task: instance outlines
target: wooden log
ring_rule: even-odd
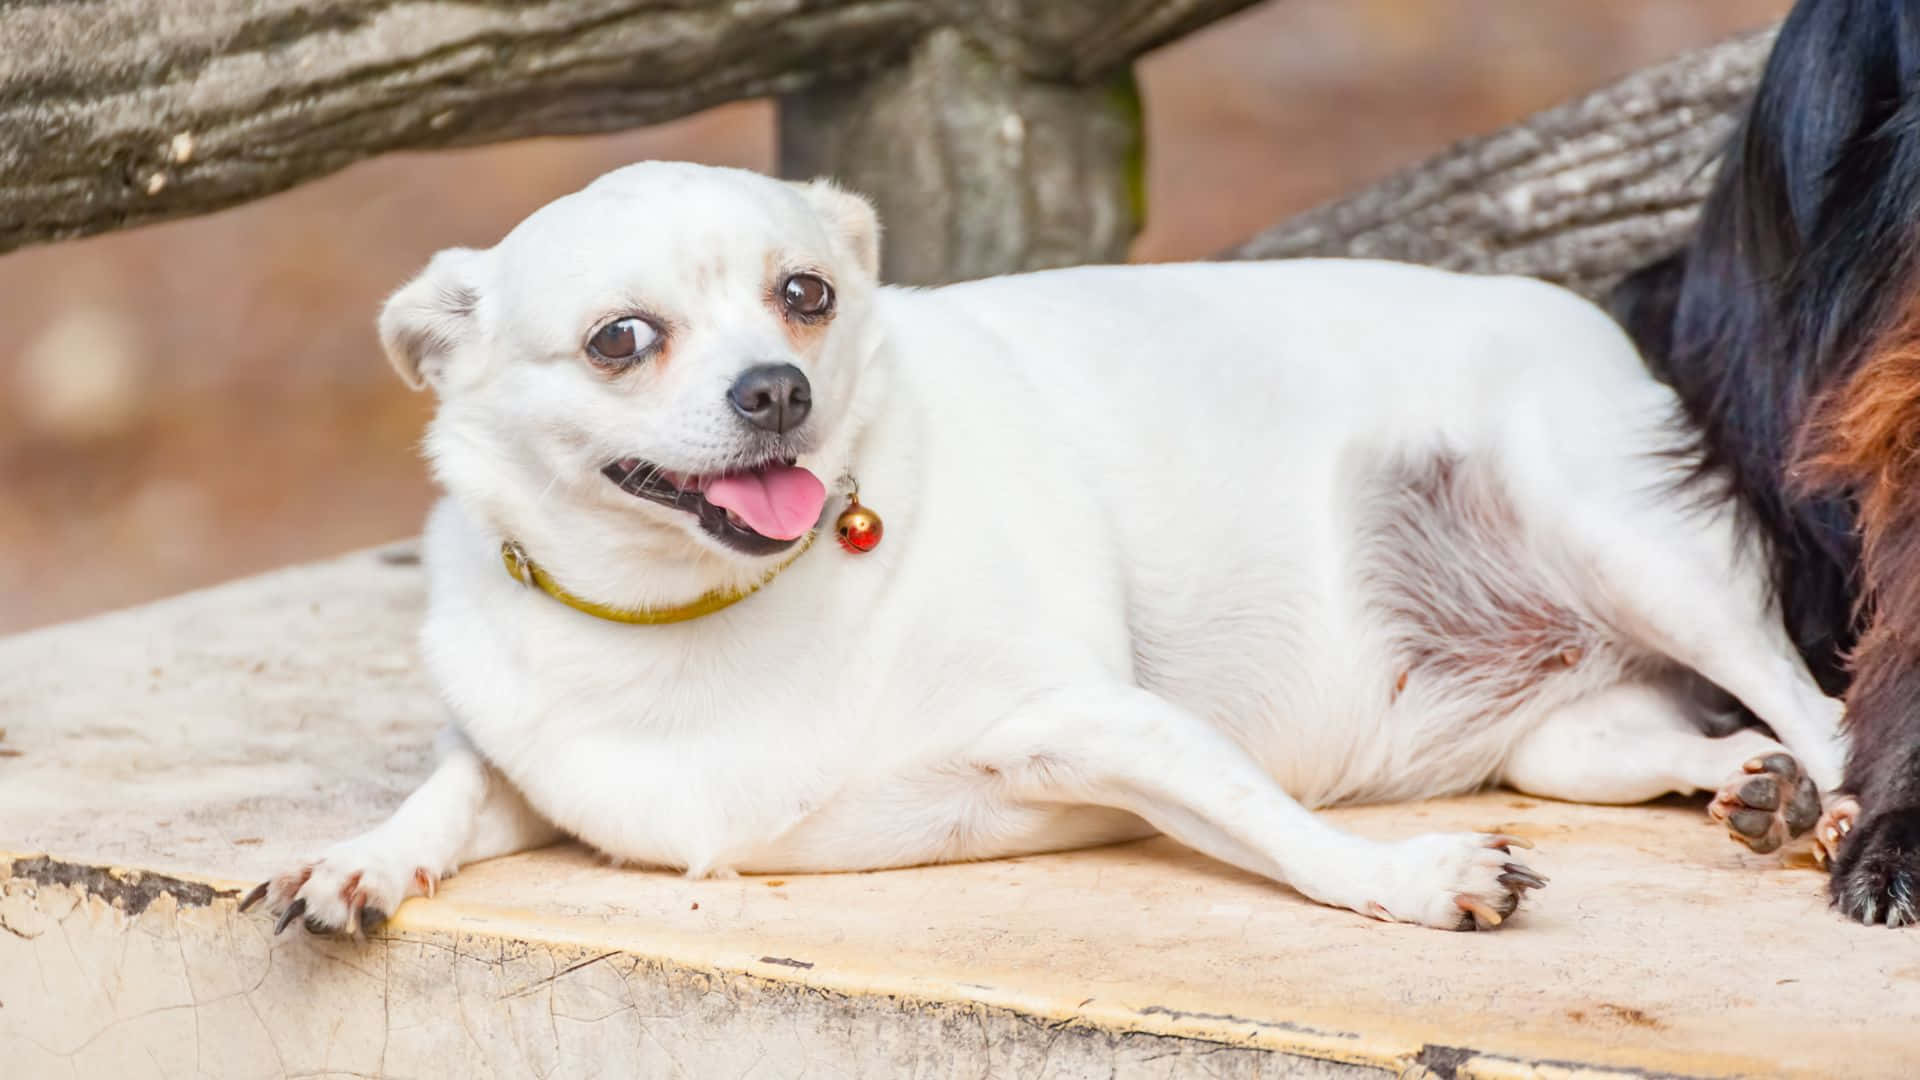
[[[1283,222],[1225,254],[1228,259],[1336,255],[1399,259],[1464,270],[1540,276],[1598,298],[1625,273],[1681,247],[1713,174],[1714,156],[1733,129],[1765,62],[1774,32],[1768,29],[1681,56],[1492,135],[1464,141],[1446,152],[1358,193]]]
[[[815,85],[853,80],[891,66],[937,27],[957,26],[1005,65],[1033,78],[1099,84],[1125,68],[1136,54],[1251,2],[1245,0],[556,0],[445,2],[441,0],[92,0],[86,3],[0,3],[0,251],[220,208],[271,193],[387,151],[470,144],[527,136],[602,132],[662,121],[730,100],[796,92]]]

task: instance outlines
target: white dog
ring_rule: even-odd
[[[1552,285],[1362,261],[1079,268],[918,291],[876,286],[878,224],[867,202],[822,183],[795,185],[739,171],[654,162],[621,169],[535,213],[491,250],[446,250],[387,303],[379,328],[401,375],[440,394],[427,451],[447,491],[424,540],[431,592],[423,655],[456,720],[441,764],[386,823],[263,885],[251,896],[318,932],[366,927],[465,863],[574,836],[617,859],[707,875],[864,869],[1055,850],[1164,832],[1205,853],[1356,913],[1448,929],[1496,926],[1540,880],[1496,836],[1441,834],[1383,844],[1342,833],[1303,807],[1460,793],[1498,780],[1541,796],[1618,803],[1727,785],[1714,810],[1763,851],[1808,825],[1841,764],[1838,705],[1819,694],[1770,610],[1759,557],[1737,545],[1732,511],[1676,489],[1687,441],[1674,400],[1604,313]],[[1777,733],[1707,737],[1691,686],[1703,679],[1737,697]],[[871,552],[824,543],[853,483],[886,530]]]

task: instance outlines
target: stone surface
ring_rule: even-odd
[[[421,575],[403,556],[364,553],[0,642],[0,877],[0,1072],[10,1077],[337,1076],[1332,1076],[1535,1077],[1586,1075],[1907,1077],[1920,1071],[1920,934],[1849,925],[1826,911],[1821,874],[1731,845],[1691,802],[1641,808],[1578,808],[1501,793],[1436,803],[1335,811],[1347,827],[1381,837],[1439,828],[1496,828],[1537,842],[1529,861],[1554,879],[1505,931],[1449,935],[1335,912],[1161,841],[989,863],[876,873],[691,882],[669,874],[610,868],[572,845],[478,864],[400,911],[369,944],[271,935],[265,917],[235,913],[237,893],[276,866],[380,819],[426,769],[439,709],[410,660]]]
[[[1143,216],[1141,116],[1137,90],[1126,72],[1088,87],[1035,79],[956,29],[944,28],[917,42],[905,63],[861,81],[829,85],[784,96],[779,107],[779,157],[782,174],[798,180],[827,175],[873,199],[883,225],[882,279],[898,284],[926,285],[1070,265],[1124,261]]]

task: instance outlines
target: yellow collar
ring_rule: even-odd
[[[742,588],[713,590],[685,604],[658,608],[624,609],[600,604],[577,597],[557,584],[547,572],[532,561],[518,543],[510,540],[502,543],[501,551],[507,570],[516,581],[538,589],[571,608],[600,619],[627,624],[657,625],[683,622],[720,611],[752,595],[795,561],[811,546],[815,535],[810,532],[798,549],[786,560],[767,571],[759,582]]]

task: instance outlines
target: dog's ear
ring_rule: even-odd
[[[437,253],[425,269],[387,299],[378,320],[379,336],[390,363],[408,386],[418,391],[440,378],[450,353],[474,333],[474,310],[480,297],[472,275],[478,251],[454,247]]]
[[[813,207],[829,230],[843,243],[869,276],[879,277],[881,226],[875,209],[866,198],[840,188],[828,179],[817,179],[795,185]]]

